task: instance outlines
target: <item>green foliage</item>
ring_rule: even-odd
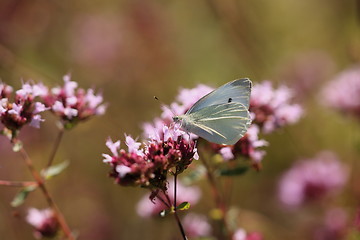
[[[37,187],[38,186],[33,185],[31,186],[29,186],[25,187],[18,192],[15,196],[12,202],[11,201],[11,206],[13,207],[17,207],[23,204],[28,196],[30,192],[34,191]]]
[[[48,169],[44,169],[41,173],[42,175],[45,179],[49,179],[59,174],[65,169],[69,166],[69,161],[65,161],[63,162],[58,164],[50,167]]]

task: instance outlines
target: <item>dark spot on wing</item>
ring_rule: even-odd
[[[231,103],[232,102],[232,98],[229,98],[228,101],[228,103]]]

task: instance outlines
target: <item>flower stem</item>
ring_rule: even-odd
[[[46,171],[52,164],[54,160],[55,156],[56,153],[58,149],[64,133],[64,128],[61,128],[59,131],[59,132],[55,140],[55,142],[50,156],[46,167],[45,170]]]
[[[226,219],[227,208],[225,202],[224,202],[217,184],[215,178],[214,173],[211,168],[210,166],[203,156],[200,156],[200,159],[205,167],[208,181],[211,188],[212,193],[215,203],[217,209],[220,210],[221,215],[220,213],[221,228],[219,234],[219,239],[230,239],[229,234],[229,230],[228,225]]]
[[[177,223],[182,236],[184,240],[185,240],[189,239],[187,237],[184,229],[180,219],[177,213],[177,181],[177,173],[175,173],[174,176],[174,201],[173,206],[174,212],[174,216]]]
[[[31,181],[23,181],[25,182],[18,181],[14,181],[0,180],[0,185],[14,187],[25,187],[30,186],[37,185],[37,182]]]
[[[75,240],[75,238],[72,234],[70,229],[63,216],[61,212],[54,201],[52,197],[48,191],[42,178],[38,172],[34,167],[32,161],[23,147],[20,149],[20,153],[27,166],[36,182],[43,193],[47,202],[54,212],[54,214],[58,221],[60,226],[64,233],[68,240]]]
[[[180,230],[182,236],[184,240],[188,240],[187,236],[186,235],[185,231],[179,218],[177,212],[175,208],[174,213],[175,219],[177,223]]]

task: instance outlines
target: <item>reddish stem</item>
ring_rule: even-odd
[[[22,181],[24,182],[18,181],[14,181],[0,180],[0,185],[4,186],[17,187],[25,187],[30,186],[37,185],[37,182],[31,181]]]
[[[72,234],[70,229],[66,221],[61,212],[54,201],[52,197],[48,191],[46,187],[43,179],[38,172],[34,167],[32,161],[23,147],[20,149],[20,153],[27,166],[36,182],[43,193],[47,202],[54,212],[54,214],[58,221],[60,226],[64,233],[66,237],[70,240],[75,240],[75,238]]]
[[[58,149],[64,133],[64,128],[61,128],[55,140],[55,142],[50,156],[46,167],[45,170],[45,171],[50,167],[51,167],[52,164],[54,160],[56,153]]]

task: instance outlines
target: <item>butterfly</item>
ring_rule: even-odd
[[[251,123],[251,119],[249,111],[249,105],[252,82],[247,77],[229,82],[214,90],[200,99],[183,115],[174,116],[172,120],[176,123],[180,123],[181,128],[187,132],[193,133],[206,140],[217,144],[228,145],[233,145],[245,134]]]

